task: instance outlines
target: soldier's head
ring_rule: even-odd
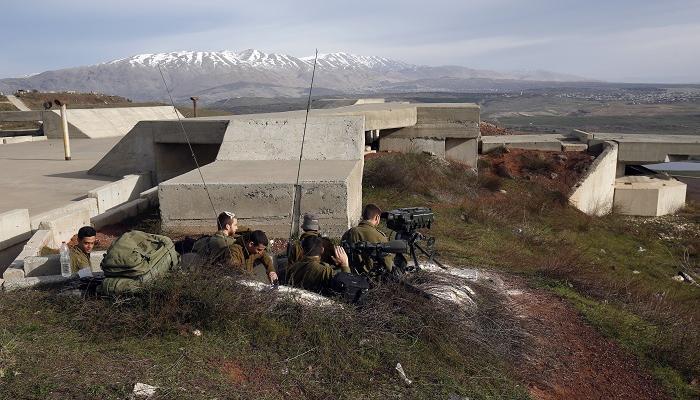
[[[308,214],[304,214],[304,217],[302,225],[302,230],[307,231],[305,232],[312,231],[319,231],[320,229],[319,221],[318,220],[318,216],[314,214],[306,213]]]
[[[379,224],[381,217],[382,210],[375,204],[370,203],[366,204],[363,210],[362,215],[363,220],[367,221],[374,226],[380,225]]]
[[[78,247],[84,252],[88,254],[92,251],[96,242],[96,231],[93,227],[89,226],[85,226],[80,228],[78,232]]]
[[[237,223],[237,219],[234,213],[226,211],[220,213],[217,219],[217,224],[218,230],[223,231],[226,235],[230,236],[234,235],[238,227]]]
[[[247,239],[245,243],[247,249],[250,254],[261,254],[265,251],[269,241],[265,233],[259,230],[256,230],[251,232]]]
[[[308,236],[301,241],[301,244],[303,251],[304,256],[311,257],[318,256],[322,255],[324,250],[323,241],[322,237],[314,236]]]

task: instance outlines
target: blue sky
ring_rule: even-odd
[[[103,62],[136,54],[184,50],[242,50],[251,48],[300,56],[311,55],[316,47],[323,53],[338,51],[389,57],[413,63],[431,65],[462,65],[467,67],[500,70],[531,70],[542,69],[610,81],[653,82],[700,82],[700,0],[621,1],[481,0],[448,1],[442,0],[267,1],[205,0],[197,1],[123,0],[119,1],[69,0],[54,2],[32,0],[4,1],[0,18],[0,77],[20,76],[48,70]]]

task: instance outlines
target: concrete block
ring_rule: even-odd
[[[53,276],[30,277],[10,281],[6,280],[3,285],[3,291],[10,291],[35,287],[49,287],[62,285],[69,281],[72,278],[66,278],[60,275],[51,275]]]
[[[31,237],[31,227],[28,209],[17,209],[6,212],[0,214],[0,250],[5,249],[19,243],[23,242]]]
[[[103,213],[91,218],[91,223],[96,229],[100,229],[105,226],[119,223],[128,218],[137,216],[145,211],[150,207],[150,203],[148,199],[139,198],[113,208]]]
[[[91,225],[91,209],[84,207],[80,208],[76,208],[65,214],[50,220],[41,221],[38,229],[51,231],[53,243],[58,247],[64,241],[68,242],[78,231],[81,227]]]
[[[32,277],[54,275],[61,275],[60,254],[53,254],[46,256],[35,256],[25,257],[24,262],[24,272],[26,277]]]
[[[391,151],[407,153],[417,153],[426,152],[440,158],[445,158],[445,139],[413,138],[404,138],[402,137],[396,138],[391,135],[382,137],[380,141],[380,151]]]
[[[674,179],[668,180],[655,178],[647,176],[625,176],[617,179],[615,186],[614,205],[616,210],[622,214],[641,216],[660,216],[674,213],[685,205],[687,185]]]
[[[88,197],[88,198],[71,203],[65,206],[61,207],[30,217],[32,230],[37,230],[42,221],[51,221],[59,218],[67,214],[71,214],[77,211],[83,210],[87,210],[89,216],[94,218],[98,213],[97,199]]]
[[[264,118],[251,116],[251,119],[232,120],[228,127],[216,160],[242,161],[265,160],[298,160],[304,126],[304,118]],[[309,119],[307,127],[303,158],[307,160],[362,160],[364,148],[364,119],[359,116],[322,116]]]
[[[4,272],[2,278],[6,281],[11,281],[15,280],[22,279],[25,277],[25,273],[23,267],[24,266],[17,268],[13,266],[9,266]]]
[[[141,174],[139,175],[127,175],[121,180],[104,185],[88,192],[88,197],[96,199],[98,208],[100,214],[112,208],[137,198],[144,191],[151,188],[151,179],[150,174]]]
[[[590,140],[594,139],[594,134],[582,130],[576,129],[572,130],[572,135],[582,142],[587,142]]]
[[[451,160],[460,162],[476,168],[478,157],[478,139],[463,139],[447,138],[445,141],[445,158]]]
[[[2,144],[13,144],[18,143],[29,142],[33,141],[31,136],[13,136],[15,137],[10,137],[2,138]]]
[[[292,160],[276,161],[219,161],[201,168],[217,212],[213,211],[197,170],[159,184],[159,191],[161,216],[164,229],[190,233],[210,232],[215,226],[216,215],[223,210],[230,210],[236,213],[240,224],[256,226],[277,237],[285,237],[289,234],[297,161]],[[362,205],[361,184],[363,164],[361,160],[351,161],[328,161],[310,160],[302,162],[300,181],[302,188],[301,211],[319,214],[324,231],[342,232],[358,219]]]
[[[159,204],[158,195],[158,187],[156,186],[152,188],[141,193],[139,197],[142,199],[146,199],[149,203],[149,207],[154,207],[158,205]]]

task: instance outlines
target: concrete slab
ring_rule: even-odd
[[[129,201],[139,198],[140,193],[152,187],[150,174],[143,174],[139,175],[126,175],[123,179],[110,183],[88,191],[88,197],[96,200],[99,212],[101,214],[112,208],[123,204]]]
[[[85,198],[88,191],[117,179],[87,175],[87,170],[106,154],[119,138],[83,140],[77,139],[71,141],[72,161],[64,161],[62,140],[52,140],[14,144],[10,146],[0,146],[0,184],[0,212],[18,208],[28,208],[31,216],[63,206],[70,202]]]
[[[609,133],[592,133],[593,137],[589,142],[589,146],[601,141],[616,141],[619,145],[619,162],[630,164],[642,164],[682,160],[694,156],[700,156],[700,135],[631,134]]]
[[[115,207],[91,219],[91,223],[94,228],[99,229],[105,226],[118,223],[128,218],[134,217],[146,211],[150,207],[150,203],[148,199],[138,198]],[[155,188],[157,195],[157,188]]]
[[[91,210],[88,208],[74,208],[68,213],[49,219],[45,219],[40,222],[39,227],[40,230],[47,230],[51,232],[53,244],[60,245],[63,241],[68,242],[78,231],[81,227],[91,225]]]
[[[14,209],[0,214],[0,250],[4,249],[31,238],[31,226],[29,218],[29,209]]]

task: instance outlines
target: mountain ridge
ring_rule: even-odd
[[[217,51],[183,51],[159,53],[145,53],[92,65],[47,71],[27,77],[0,79],[0,91],[9,92],[20,89],[96,91],[115,94],[138,100],[161,100],[166,97],[158,66],[162,69],[168,79],[172,93],[177,99],[185,99],[196,93],[206,103],[232,97],[250,96],[273,97],[292,97],[305,94],[315,57],[298,57],[277,53],[268,53],[255,49],[247,49],[239,52],[227,50]],[[475,69],[456,65],[440,66],[417,65],[378,56],[364,56],[341,52],[319,54],[317,65],[317,85],[332,92],[349,93],[392,91],[413,85],[422,90],[448,91],[453,90],[470,90],[526,86],[559,82],[577,82],[592,81],[581,77],[547,71],[524,71],[504,72]],[[231,90],[221,90],[229,85]],[[208,94],[207,89],[217,89]]]

